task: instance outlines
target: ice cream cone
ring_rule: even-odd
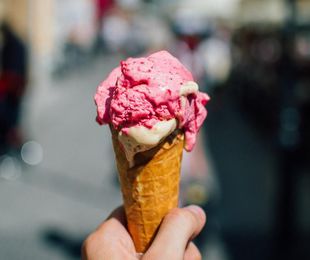
[[[124,152],[118,138],[118,134],[111,126],[112,138],[123,198],[127,221],[128,229],[133,239],[137,252],[143,253],[147,250],[154,237],[163,218],[170,209],[177,207],[178,203],[180,171],[184,139],[183,134],[178,130],[169,135],[165,140],[155,147],[147,151],[136,154],[134,158],[134,167],[130,168]]]
[[[196,142],[198,132],[207,114],[205,107],[209,99],[207,94],[199,91],[199,87],[192,75],[179,60],[166,51],[160,51],[146,57],[136,58],[129,58],[120,62],[119,66],[112,71],[98,87],[95,96],[95,102],[97,106],[97,122],[102,125],[109,124],[111,129],[114,148],[126,215],[129,232],[133,239],[137,252],[141,253],[145,252],[154,238],[161,222],[170,209],[177,207],[178,203],[181,161],[183,148],[190,153]]]

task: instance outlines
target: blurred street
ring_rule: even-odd
[[[0,222],[0,245],[1,259],[67,259],[79,257],[80,247],[83,238],[102,221],[112,209],[120,204],[120,193],[117,185],[111,185],[115,182],[114,157],[110,140],[110,134],[107,127],[99,127],[95,121],[96,112],[93,97],[97,85],[118,60],[107,57],[98,62],[94,62],[82,71],[78,71],[68,75],[65,79],[53,81],[45,93],[36,92],[41,96],[30,95],[28,99],[38,99],[42,102],[27,102],[26,111],[37,111],[37,113],[29,113],[27,122],[33,122],[33,125],[25,125],[30,135],[43,147],[43,160],[39,165],[34,167],[22,165],[23,169],[20,177],[14,181],[0,178],[0,203],[1,207]],[[12,166],[8,165],[7,171],[13,171]],[[76,77],[76,73],[81,73],[80,77]]]
[[[6,175],[3,170],[0,180],[0,250],[4,259],[78,259],[82,241],[113,209],[121,203],[120,191],[117,185],[113,151],[108,127],[99,127],[95,121],[96,112],[93,97],[97,85],[116,64],[120,58],[114,55],[104,55],[59,79],[38,79],[37,84],[44,80],[46,85],[43,91],[31,92],[26,96],[24,121],[28,139],[34,141],[42,147],[43,159],[38,166],[28,166],[19,162],[6,168],[12,173]],[[247,242],[251,249],[252,243],[258,244],[256,253],[252,251],[243,251],[243,255],[248,254],[249,257],[259,256],[258,251],[267,249],[272,236],[265,236],[270,230],[274,215],[273,207],[275,202],[274,193],[275,177],[273,173],[275,168],[274,151],[265,139],[256,132],[250,124],[246,123],[245,118],[240,115],[236,106],[226,95],[216,97],[211,106],[207,127],[207,138],[212,154],[216,159],[214,163],[219,175],[223,191],[222,207],[218,214],[222,229],[227,237],[237,233],[247,240],[235,245],[236,254]],[[214,239],[212,231],[215,211],[211,209],[209,215],[208,229],[211,234],[208,245],[208,253],[213,255],[212,259],[227,259],[223,245]],[[238,203],[245,192],[251,199],[242,203]],[[248,231],[258,234],[252,238]],[[260,160],[252,160],[254,153]],[[221,158],[227,158],[224,164]],[[229,132],[224,126],[229,125]],[[235,216],[232,212],[239,212]]]
[[[26,0],[0,0],[0,260],[30,259],[65,260],[79,259],[82,241],[122,202],[108,126],[99,126],[96,121],[96,107],[93,99],[98,85],[119,62],[129,57],[145,56],[160,50],[167,50],[191,71],[200,91],[208,93],[211,99],[207,106],[208,114],[193,152],[183,154],[180,205],[198,204],[207,212],[207,225],[194,241],[206,260],[309,259],[310,223],[310,73],[310,0],[220,0],[216,2],[209,0]]]

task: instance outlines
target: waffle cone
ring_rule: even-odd
[[[127,221],[128,230],[132,237],[137,251],[142,253],[146,251],[152,241],[163,218],[171,209],[177,207],[178,203],[180,172],[184,138],[180,132],[176,131],[169,136],[157,146],[150,150],[136,154],[134,159],[135,161],[134,167],[130,168],[124,152],[118,140],[118,133],[112,129],[112,138],[123,198]]]

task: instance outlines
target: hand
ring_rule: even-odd
[[[201,259],[201,255],[198,249],[191,240],[201,231],[206,221],[206,216],[202,209],[197,206],[189,206],[184,208],[176,208],[171,210],[165,217],[153,242],[145,254],[140,259],[147,260],[171,260],[192,260]],[[121,260],[125,259],[132,260],[137,260],[139,258],[135,250],[134,244],[126,228],[126,220],[123,207],[120,207],[113,211],[109,218],[105,221],[92,233],[88,237],[85,241],[82,247],[82,260]]]

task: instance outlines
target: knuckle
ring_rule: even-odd
[[[109,236],[109,235],[114,233],[117,228],[117,222],[113,219],[108,219],[110,220],[106,220],[99,228],[99,229],[96,230],[96,232],[101,234],[102,238],[103,237]]]
[[[199,250],[193,242],[190,242],[190,243],[186,251],[185,258],[183,259],[188,260],[201,260],[202,258],[202,256]]]
[[[184,218],[183,214],[181,210],[182,209],[176,208],[173,209],[168,213],[166,217],[165,217],[167,221],[173,221],[180,218]]]
[[[191,224],[195,222],[195,218],[194,218],[193,214],[192,214],[186,210],[185,209],[175,208],[176,209],[172,209],[166,217],[168,219],[165,221],[171,221],[180,223],[180,225],[187,225]]]
[[[90,251],[97,246],[98,243],[104,244],[107,236],[106,234],[108,233],[110,228],[109,227],[110,225],[106,222],[100,226],[100,227],[90,234],[88,236],[85,240],[82,245],[82,250],[85,252]]]
[[[87,255],[90,250],[91,252],[91,249],[93,246],[96,239],[95,240],[95,236],[93,232],[92,234],[89,235],[84,241],[81,248],[82,248],[82,253],[86,255]]]
[[[193,249],[192,255],[192,259],[195,260],[201,260],[202,258],[202,256],[200,252],[196,247],[194,251]]]

